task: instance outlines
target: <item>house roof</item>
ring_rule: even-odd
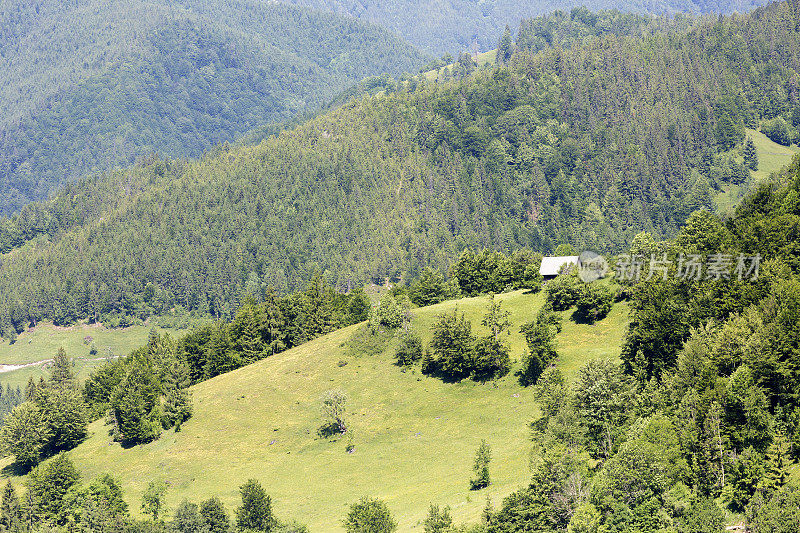
[[[558,274],[562,266],[568,264],[577,265],[578,261],[578,256],[553,256],[549,257],[543,257],[540,269],[540,275],[545,276],[553,276]]]

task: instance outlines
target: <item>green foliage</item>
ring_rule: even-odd
[[[419,306],[425,306],[435,304],[445,300],[456,298],[461,294],[457,284],[452,281],[446,283],[440,271],[429,268],[426,268],[412,284],[409,288],[409,296],[412,302]]]
[[[20,502],[15,489],[10,480],[8,480],[4,487],[1,501],[0,502],[0,525],[7,531],[18,531],[22,526],[23,514]]]
[[[590,503],[585,503],[576,509],[567,527],[567,533],[600,533],[601,514],[595,506]]]
[[[224,4],[202,1],[180,6],[165,2],[131,2],[120,8],[92,0],[86,9],[47,2],[31,5],[17,3],[4,12],[0,49],[16,49],[14,62],[3,65],[4,90],[0,94],[0,135],[4,139],[0,165],[7,186],[0,199],[0,213],[12,213],[31,200],[41,200],[65,181],[119,165],[126,166],[154,152],[168,153],[175,157],[197,157],[210,148],[235,139],[263,124],[282,122],[316,110],[346,88],[367,76],[386,73],[396,76],[420,66],[424,57],[397,37],[377,27],[337,15],[282,5],[256,4],[238,1]],[[24,40],[36,41],[39,46],[17,49],[15,45]],[[160,176],[170,173],[169,164],[156,170]],[[19,98],[19,91],[27,92],[28,98]]]
[[[555,328],[546,322],[535,321],[527,323],[521,326],[520,331],[524,334],[529,352],[524,357],[520,380],[524,385],[536,384],[540,376],[557,356],[555,340]]]
[[[437,505],[431,504],[426,518],[423,522],[424,533],[445,533],[452,525],[452,518],[450,514],[450,507],[448,506],[441,508]]]
[[[398,365],[405,367],[411,366],[423,358],[423,347],[421,338],[417,334],[410,330],[403,332],[400,338],[400,342],[395,353],[395,359]]]
[[[65,497],[72,486],[79,482],[80,476],[74,465],[67,455],[62,453],[31,471],[26,480],[26,505],[33,514],[41,520],[52,523],[63,523],[66,518]]]
[[[742,152],[746,166],[753,171],[758,170],[758,155],[756,150],[755,145],[750,137],[748,137],[744,145]]]
[[[614,294],[612,290],[606,286],[598,283],[588,283],[583,286],[576,303],[577,307],[575,313],[577,320],[589,323],[593,323],[607,316],[613,305],[614,298]]]
[[[509,26],[506,27],[497,47],[497,53],[496,60],[498,64],[503,64],[508,62],[511,58],[514,52],[514,43]]]
[[[397,525],[388,507],[384,501],[373,498],[365,497],[353,504],[352,504],[343,524],[348,533],[392,533],[397,529]]]
[[[748,525],[753,533],[788,533],[796,531],[800,525],[800,490],[788,488],[776,493],[766,501],[759,495],[756,496],[760,501],[752,507],[749,514],[753,517],[748,521]]]
[[[776,143],[785,146],[791,145],[794,139],[794,133],[789,125],[783,117],[777,117],[763,123],[760,130],[771,140]]]
[[[343,433],[347,431],[347,425],[345,420],[348,398],[346,394],[340,390],[327,391],[323,396],[322,401],[322,412],[326,423],[322,427],[322,432],[333,433]]]
[[[115,388],[111,398],[111,405],[114,421],[115,438],[125,446],[130,446],[151,441],[160,437],[162,426],[161,419],[160,386],[151,363],[141,356],[134,357],[125,376]]]
[[[474,478],[470,480],[470,490],[479,490],[488,487],[491,481],[490,480],[489,465],[491,461],[491,448],[485,440],[482,440],[480,445],[477,449],[473,466]]]
[[[199,512],[203,518],[204,522],[208,527],[209,533],[228,533],[230,529],[230,522],[228,514],[224,506],[219,498],[215,496],[201,503]]]
[[[584,293],[584,285],[575,274],[570,273],[560,275],[545,284],[544,289],[548,303],[554,311],[564,311],[576,304]]]
[[[555,417],[561,410],[568,398],[568,390],[563,375],[559,369],[554,366],[550,366],[543,371],[536,383],[536,397],[541,407],[543,415],[547,418]]]
[[[628,408],[632,390],[628,379],[616,363],[606,360],[593,360],[580,369],[574,387],[574,399],[579,414],[588,430],[591,444],[590,449],[594,454],[608,457],[614,453],[626,420],[629,414]]]
[[[199,512],[197,504],[192,503],[185,500],[177,507],[174,515],[173,526],[179,533],[208,533],[209,529],[203,518]]]
[[[469,376],[473,369],[473,350],[475,339],[473,335],[470,322],[466,320],[463,313],[459,316],[456,308],[450,313],[441,314],[432,328],[433,336],[430,346],[436,361],[436,368],[448,379],[458,380]]]
[[[153,521],[157,521],[160,516],[164,516],[167,512],[165,498],[168,487],[165,482],[158,480],[152,480],[148,485],[142,496],[141,507],[142,512],[151,516]]]
[[[472,374],[474,379],[479,380],[485,380],[506,375],[511,370],[511,364],[508,345],[492,336],[478,338],[473,347]]]
[[[734,111],[748,124],[789,111],[783,81],[795,76],[792,52],[799,37],[783,22],[788,8],[776,2],[751,16],[654,21],[634,36],[601,29],[577,40],[581,46],[547,47],[536,54],[520,53],[506,66],[482,70],[461,81],[441,85],[425,84],[343,106],[256,146],[222,149],[195,163],[154,161],[135,169],[85,182],[1,225],[5,250],[17,248],[43,232],[49,239],[6,256],[0,271],[0,326],[8,336],[48,317],[63,325],[79,319],[139,319],[180,306],[190,312],[229,319],[254,287],[273,287],[282,294],[299,289],[315,270],[329,271],[331,283],[340,290],[384,279],[412,279],[427,266],[444,268],[465,245],[490,252],[450,271],[464,294],[501,291],[514,284],[514,272],[490,255],[496,250],[552,250],[560,241],[600,252],[623,248],[644,227],[659,238],[674,234],[694,210],[709,206],[714,187],[720,187],[710,165],[721,152],[715,125]],[[558,15],[584,27],[590,16]],[[120,195],[114,184],[132,182],[130,196]],[[572,87],[602,87],[575,98]],[[641,110],[641,120],[627,121],[632,109]],[[641,73],[639,77],[618,75],[620,71]],[[465,280],[456,269],[476,277]],[[718,72],[730,73],[720,84]],[[660,97],[665,105],[651,106]]]
[[[26,402],[14,408],[9,415],[8,414],[0,431],[0,444],[4,455],[13,455],[17,463],[29,467],[38,463],[45,447],[52,437],[52,433],[49,426],[46,422],[45,414],[35,402]]]
[[[390,329],[394,329],[399,327],[408,320],[408,312],[406,306],[402,300],[394,297],[389,293],[385,293],[381,298],[378,305],[374,306],[369,318],[369,324],[371,328],[376,329],[382,326]]]

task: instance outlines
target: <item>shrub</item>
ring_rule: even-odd
[[[452,525],[452,519],[450,513],[450,508],[448,505],[441,509],[438,505],[430,504],[428,515],[423,522],[424,532],[427,533],[441,533],[448,530]]]
[[[472,371],[472,361],[474,338],[471,332],[471,323],[465,319],[463,313],[459,316],[456,309],[454,312],[441,315],[433,326],[433,338],[431,342],[431,348],[436,359],[439,371],[447,377],[454,379],[460,379],[468,376]]]
[[[421,359],[423,350],[421,338],[416,334],[411,331],[405,331],[400,338],[400,343],[395,354],[396,363],[400,366],[410,366]]]
[[[387,293],[381,299],[378,305],[372,308],[369,318],[369,324],[372,329],[376,329],[381,326],[393,329],[401,326],[403,322],[409,319],[406,306],[398,299]]]
[[[322,409],[326,422],[320,429],[320,434],[327,435],[346,432],[346,423],[344,418],[346,410],[347,396],[342,390],[330,390],[323,395],[322,402]]]
[[[584,284],[573,274],[562,274],[545,284],[546,299],[554,311],[563,311],[573,306],[578,300],[581,294]]]
[[[762,132],[775,143],[785,146],[791,145],[793,140],[793,133],[785,120],[781,117],[777,117],[763,123],[761,129]]]
[[[593,323],[607,316],[613,305],[614,295],[613,291],[606,286],[595,283],[586,284],[577,302],[577,308],[575,312],[575,316],[577,320],[589,323]]]
[[[556,356],[555,337],[552,327],[543,322],[530,322],[523,325],[520,330],[525,336],[528,347],[528,353],[523,360],[523,369],[521,370],[520,381],[525,385],[535,384],[544,370]]]
[[[352,505],[343,523],[345,528],[348,533],[389,533],[393,532],[397,529],[397,525],[386,503],[382,500],[365,497]]]
[[[509,372],[511,365],[508,346],[497,340],[492,336],[480,338],[475,344],[473,358],[473,373],[476,379],[483,380],[505,375]]]

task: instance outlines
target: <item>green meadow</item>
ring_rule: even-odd
[[[167,503],[173,510],[183,498],[196,501],[218,494],[230,511],[238,504],[238,487],[249,478],[258,478],[272,496],[275,513],[283,520],[295,519],[308,525],[312,531],[338,531],[349,504],[366,495],[384,498],[395,515],[401,531],[419,530],[430,504],[449,505],[456,522],[477,522],[488,497],[496,507],[506,495],[524,485],[529,479],[530,422],[539,416],[532,388],[521,387],[515,374],[526,345],[518,327],[535,316],[544,298],[520,291],[496,296],[510,313],[513,324],[508,339],[515,364],[511,374],[495,381],[447,383],[420,374],[418,370],[403,371],[393,363],[394,338],[381,345],[357,324],[192,387],[195,414],[178,432],[168,431],[156,442],[124,450],[112,441],[102,420],[91,424],[89,439],[69,454],[87,480],[109,471],[121,482],[132,511],[138,512],[141,493],[155,476],[169,484]],[[616,304],[609,317],[594,325],[574,324],[566,311],[563,331],[558,335],[559,363],[570,377],[587,359],[618,356],[628,314],[626,304]],[[469,318],[477,335],[487,332],[479,323],[489,302],[489,296],[447,302],[414,311],[412,326],[428,343],[436,316],[456,308]],[[337,439],[325,439],[316,434],[322,423],[320,397],[330,389],[342,389],[348,396],[347,434]],[[492,446],[491,486],[481,491],[468,490],[473,457],[482,438]]]
[[[60,347],[64,348],[69,356],[74,358],[76,374],[82,379],[107,358],[128,354],[134,349],[146,343],[151,327],[145,325],[141,325],[118,329],[108,329],[98,324],[80,324],[68,327],[58,327],[48,323],[43,323],[20,334],[13,344],[5,340],[0,343],[0,365],[33,365],[7,372],[0,372],[0,383],[24,386],[32,375],[37,381],[40,376],[46,376],[47,363],[42,362],[52,358]],[[166,330],[173,336],[182,334],[177,330]],[[94,355],[89,352],[93,344],[98,352]]]
[[[752,139],[758,155],[758,170],[753,172],[753,180],[757,183],[769,177],[772,173],[777,172],[789,165],[793,157],[800,152],[800,148],[796,144],[788,147],[775,143],[759,131],[747,129],[745,134]],[[746,192],[741,185],[728,184],[723,187],[723,191],[717,194],[714,200],[718,211],[724,214],[732,212]]]

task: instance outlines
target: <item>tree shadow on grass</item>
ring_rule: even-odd
[[[25,475],[29,473],[33,469],[33,465],[27,465],[19,463],[16,461],[7,465],[0,470],[0,475],[5,478],[12,477],[17,477]]]
[[[319,427],[317,431],[318,436],[325,439],[329,439],[335,437],[343,435],[345,431],[338,423],[334,422],[329,422]]]

